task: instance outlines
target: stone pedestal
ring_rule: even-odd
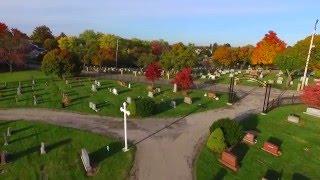
[[[319,109],[308,107],[305,113],[312,116],[319,117],[320,119],[320,109]]]

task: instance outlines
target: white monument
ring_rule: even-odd
[[[123,115],[124,119],[124,131],[125,147],[123,149],[124,152],[128,151],[129,149],[128,150],[127,139],[127,116],[131,115],[130,114],[130,111],[127,110],[127,104],[125,101],[123,104],[123,107],[120,107],[120,111],[123,112],[124,116]]]

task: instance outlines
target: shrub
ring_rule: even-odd
[[[208,141],[207,142],[207,147],[211,150],[218,153],[222,153],[226,147],[224,136],[222,130],[219,128],[218,128],[214,130],[209,137]]]
[[[210,128],[210,133],[211,133],[216,129],[220,127],[224,135],[225,139],[226,142],[229,147],[235,145],[240,141],[241,141],[244,135],[244,132],[242,128],[239,124],[238,122],[231,120],[228,118],[223,118],[225,119],[221,119],[213,123]]]
[[[150,98],[140,98],[132,101],[133,102],[129,104],[128,108],[130,112],[131,115],[135,117],[144,117],[149,116],[153,114],[155,109],[155,102]]]
[[[320,70],[316,70],[314,76],[316,78],[320,78]]]
[[[302,102],[309,106],[309,107],[320,108],[320,85],[309,85],[304,88],[303,92],[300,96]]]

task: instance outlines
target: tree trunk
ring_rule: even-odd
[[[292,77],[293,71],[291,72],[290,73],[287,69],[287,75],[288,77],[286,82],[286,86],[287,88],[292,80]]]
[[[13,65],[10,61],[8,65],[9,65],[10,72],[14,71],[13,70]]]

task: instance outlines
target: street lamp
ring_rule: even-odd
[[[116,60],[116,67],[117,69],[118,61],[118,47],[119,39],[117,39],[116,44],[116,58],[115,56]]]
[[[314,37],[316,33],[318,21],[320,20],[317,19],[315,23],[314,30],[314,31],[311,37],[311,40],[308,54],[305,67],[304,74],[301,87],[301,89],[302,91],[304,87],[306,82],[306,76],[308,68],[309,61],[312,49],[312,48],[316,47],[313,44]]]

